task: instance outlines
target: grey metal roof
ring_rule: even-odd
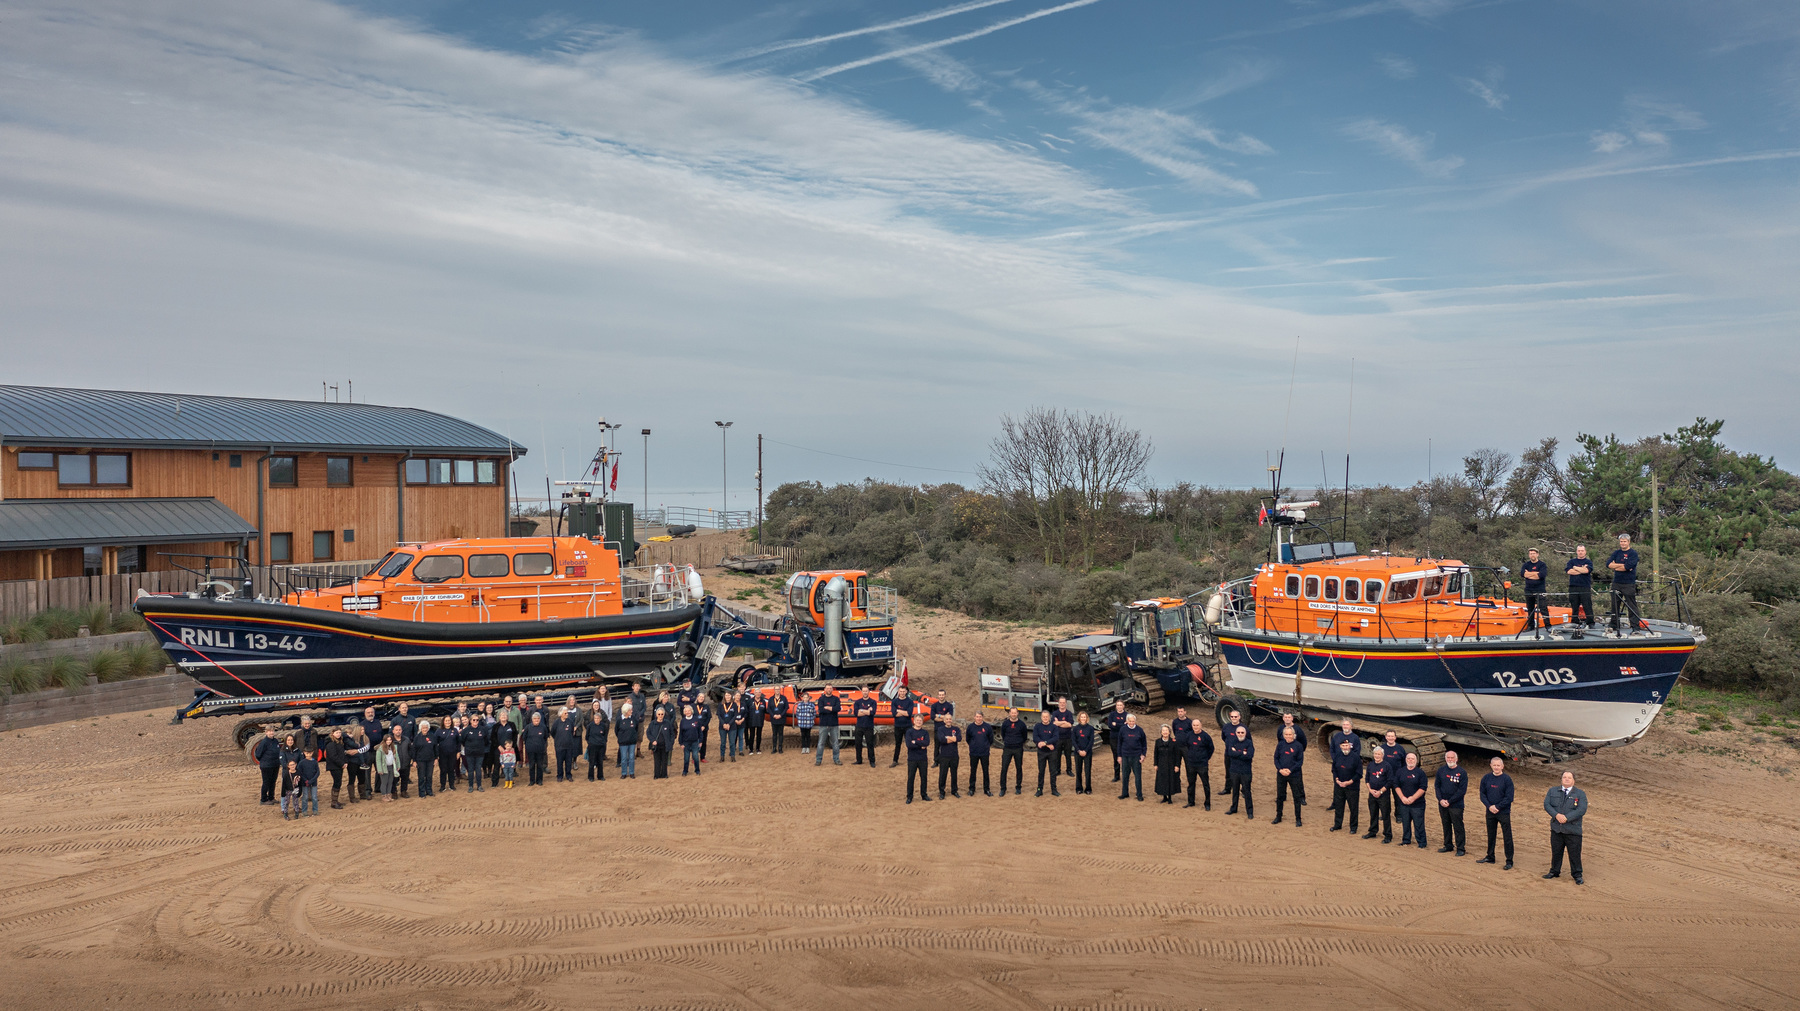
[[[366,452],[469,453],[523,456],[526,450],[496,432],[462,420],[425,410],[358,403],[343,403],[0,385],[0,443],[18,446],[114,446],[310,450],[344,449]]]
[[[232,541],[258,536],[254,525],[214,498],[85,498],[81,499],[28,499],[0,501],[0,550],[14,550],[99,545],[166,544]]]

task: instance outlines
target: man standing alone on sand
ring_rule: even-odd
[[[1514,799],[1514,783],[1505,772],[1503,759],[1497,756],[1490,761],[1491,772],[1483,777],[1479,785],[1479,795],[1486,815],[1487,837],[1487,855],[1477,863],[1495,864],[1495,829],[1500,828],[1504,836],[1505,870],[1512,870],[1514,862],[1514,846],[1510,816],[1510,808]]]
[[[1575,786],[1575,779],[1572,772],[1565,771],[1561,778],[1561,784],[1550,788],[1543,805],[1550,816],[1551,848],[1552,859],[1550,871],[1543,876],[1546,880],[1560,878],[1564,852],[1568,854],[1573,880],[1576,885],[1583,885],[1581,854],[1582,846],[1582,821],[1588,805],[1585,793]]]
[[[1454,850],[1457,856],[1465,856],[1464,799],[1466,795],[1467,772],[1459,767],[1457,752],[1447,751],[1444,756],[1445,764],[1435,774],[1435,787],[1444,841],[1438,852],[1446,853]]]

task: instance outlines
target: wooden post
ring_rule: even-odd
[[[1653,588],[1653,600],[1660,602],[1660,535],[1658,482],[1654,468],[1650,472],[1651,484],[1652,542]]]

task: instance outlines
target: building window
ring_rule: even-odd
[[[130,486],[130,456],[126,454],[58,454],[56,459],[59,485],[71,487],[95,486],[116,487]]]
[[[231,468],[241,468],[243,459],[241,454],[229,454],[228,466]]]
[[[312,561],[331,561],[334,557],[334,535],[332,531],[315,531],[312,536]]]
[[[481,460],[475,462],[475,480],[476,484],[491,485],[496,483],[496,466],[493,460]]]
[[[67,486],[72,485],[91,485],[91,463],[86,455],[63,454],[58,456],[59,484]]]
[[[474,460],[455,460],[454,465],[454,484],[474,484],[475,474]]]
[[[269,486],[296,486],[297,482],[296,458],[292,456],[271,456],[268,460]]]
[[[18,454],[17,468],[21,470],[47,470],[56,469],[55,457],[53,453],[41,452],[23,452]]]
[[[355,541],[355,530],[353,529],[347,528],[343,530],[343,542],[347,544],[354,543]]]
[[[430,464],[430,484],[439,485],[452,483],[452,471],[453,461],[446,459],[431,459]]]
[[[340,487],[352,485],[352,459],[348,457],[327,457],[326,466],[327,485]]]
[[[271,533],[269,540],[269,563],[283,565],[292,563],[292,533]]]
[[[407,484],[426,484],[429,480],[428,460],[412,458],[404,460],[404,468],[405,480]]]
[[[93,456],[94,468],[94,484],[104,486],[128,486],[130,482],[130,456],[122,454],[97,454]]]
[[[83,576],[103,575],[104,548],[97,546],[84,546],[83,550]]]

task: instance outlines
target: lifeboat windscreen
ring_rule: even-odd
[[[385,579],[390,578],[402,572],[411,563],[415,556],[407,553],[391,552],[375,570],[375,576]]]
[[[451,554],[430,555],[420,560],[413,570],[413,578],[421,583],[438,583],[462,576],[464,572],[464,560],[461,555]]]

